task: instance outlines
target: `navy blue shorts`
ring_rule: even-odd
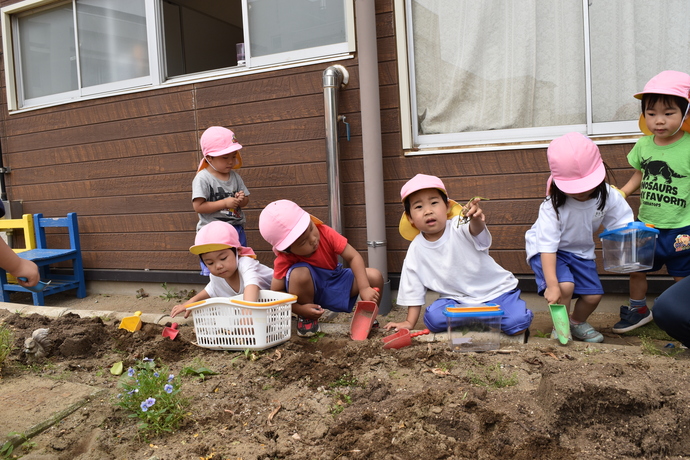
[[[300,267],[307,267],[311,274],[314,285],[314,303],[325,309],[338,312],[351,312],[356,302],[357,296],[350,296],[354,281],[354,275],[351,269],[345,268],[340,264],[333,270],[325,269],[313,266],[305,262],[298,262],[290,267],[285,278],[286,288],[289,292],[288,288],[290,275],[293,269]]]
[[[665,265],[670,276],[678,277],[685,277],[690,276],[690,226],[677,229],[658,229],[660,232],[657,239],[654,257],[654,265],[648,272],[658,271]]]
[[[563,251],[556,252],[557,259],[556,272],[559,283],[566,282],[570,282],[574,284],[574,289],[573,293],[574,297],[581,295],[594,295],[605,294],[599,278],[595,261],[578,257],[570,253]],[[531,258],[529,262],[535,274],[535,279],[538,289],[538,294],[542,296],[547,288],[539,253]]]
[[[489,302],[499,305],[504,313],[501,319],[501,331],[508,335],[512,335],[529,327],[533,318],[533,312],[526,308],[526,303],[520,298],[521,292],[518,288],[496,297]],[[446,306],[463,305],[454,299],[444,298],[439,298],[426,308],[423,319],[425,325],[431,332],[441,332],[447,330],[447,317],[443,314]]]

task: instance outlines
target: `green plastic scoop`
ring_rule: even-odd
[[[572,336],[570,330],[570,326],[567,308],[565,305],[557,304],[550,304],[549,307],[555,331],[557,333],[559,342],[563,345],[565,345],[570,341],[572,341]]]

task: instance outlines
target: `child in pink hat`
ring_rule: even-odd
[[[242,158],[240,152],[242,146],[237,141],[233,132],[225,127],[213,126],[204,131],[200,139],[200,144],[203,156],[192,184],[192,192],[193,208],[198,214],[199,220],[196,228],[197,232],[206,225],[215,221],[226,222],[233,225],[238,232],[240,241],[243,246],[247,245],[245,230],[246,217],[242,209],[248,205],[250,193],[239,174],[235,171],[242,166]],[[208,271],[202,266],[202,274],[208,275]]]
[[[272,247],[275,255],[273,280],[271,290],[284,291],[299,296],[292,308],[297,317],[297,334],[302,337],[311,337],[319,331],[318,319],[328,310],[336,312],[351,312],[358,295],[364,300],[379,303],[384,278],[377,269],[367,268],[361,255],[348,243],[347,239],[293,202],[288,200],[279,200],[271,203],[262,210],[259,220],[259,229],[262,236]],[[338,261],[338,255],[350,266],[345,269]]]
[[[620,190],[627,197],[640,188],[640,202],[638,219],[646,224],[652,225],[660,231],[657,240],[653,266],[649,271],[657,271],[665,265],[669,274],[677,281],[690,275],[690,246],[686,237],[690,232],[690,213],[687,206],[690,199],[690,133],[690,123],[687,118],[690,92],[690,75],[682,72],[668,70],[660,73],[651,79],[640,93],[633,96],[641,101],[641,129],[647,136],[640,138],[628,155],[628,161],[635,171],[630,179]],[[630,276],[630,304],[620,306],[620,321],[615,324],[612,330],[617,333],[627,332],[652,321],[652,312],[647,308],[646,299],[647,284],[646,272],[632,272]]]
[[[196,302],[215,297],[230,297],[242,294],[245,301],[256,302],[259,298],[259,291],[270,289],[273,273],[272,269],[259,263],[253,250],[241,245],[237,232],[231,224],[217,221],[204,226],[197,234],[194,245],[189,248],[191,253],[200,256],[201,261],[210,271],[210,280],[206,287],[199,293],[183,304],[176,305],[172,310],[171,318],[183,312],[185,317],[189,316],[186,306]]]
[[[401,322],[391,322],[385,325],[385,329],[415,328],[428,290],[439,293],[440,297],[425,309],[423,320],[426,327],[433,332],[447,331],[447,320],[444,313],[446,307],[459,305],[472,306],[485,303],[497,303],[503,311],[501,319],[501,331],[508,335],[523,335],[525,341],[533,315],[521,298],[517,280],[512,273],[500,266],[488,253],[492,239],[485,222],[485,215],[478,205],[479,199],[473,199],[465,209],[449,198],[444,184],[437,176],[418,174],[401,187],[401,198],[405,210],[400,219],[399,230],[402,237],[411,241],[403,265],[396,304],[408,307],[407,318]]]
[[[573,338],[587,342],[602,342],[605,338],[586,321],[597,307],[604,292],[599,278],[595,261],[595,246],[593,235],[602,224],[605,228],[614,228],[626,225],[633,220],[632,210],[622,195],[606,182],[607,169],[601,158],[598,147],[588,138],[579,133],[569,133],[552,141],[546,151],[551,174],[547,183],[547,198],[540,206],[537,220],[525,236],[527,259],[535,274],[539,294],[550,304],[565,304],[569,311],[572,298],[577,297],[570,319],[570,330]]]

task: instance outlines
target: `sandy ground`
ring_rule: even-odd
[[[310,339],[296,337],[266,350],[210,350],[195,345],[194,327],[183,325],[175,341],[162,337],[162,324],[146,324],[136,333],[117,328],[121,321],[107,317],[81,318],[71,313],[58,318],[0,310],[0,319],[15,334],[15,349],[5,363],[0,387],[17,382],[51,380],[57,385],[84,385],[101,392],[84,406],[15,450],[26,459],[361,459],[559,458],[564,459],[682,458],[690,454],[690,439],[682,435],[690,424],[688,354],[685,350],[664,348],[668,341],[613,335],[609,328],[617,319],[615,303],[594,314],[591,322],[605,334],[605,344],[570,343],[566,347],[542,336],[552,328],[548,312],[537,310],[528,344],[503,344],[498,351],[483,353],[452,353],[446,342],[425,342],[414,338],[410,346],[393,351],[382,348],[383,330],[373,330],[368,341],[353,342],[346,333],[350,315],[341,314],[333,320],[344,331]],[[217,373],[206,378],[182,376],[182,393],[192,401],[181,427],[175,433],[146,440],[137,431],[135,420],[115,405],[122,378],[108,372],[114,362],[122,361],[126,369],[146,356],[179,376],[185,368],[204,366]],[[167,301],[154,294],[139,300],[136,295],[92,296],[80,300],[55,294],[50,301],[77,310],[168,312],[177,300]],[[31,363],[22,349],[25,338],[38,328],[48,328],[51,345],[46,358]],[[404,318],[405,309],[394,308],[386,320]],[[1,411],[18,423],[23,414],[8,410]]]

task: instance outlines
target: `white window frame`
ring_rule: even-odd
[[[396,45],[399,57],[398,64],[402,142],[405,154],[411,156],[415,155],[448,153],[468,151],[488,151],[533,148],[542,148],[555,138],[570,132],[576,131],[589,136],[596,140],[598,144],[633,143],[641,136],[637,120],[594,123],[592,119],[592,87],[590,57],[588,0],[583,0],[585,49],[585,63],[586,123],[573,125],[482,131],[463,133],[424,135],[418,134],[418,120],[412,115],[417,113],[415,93],[415,79],[413,46],[412,27],[411,0],[394,0],[394,7],[396,22]]]
[[[161,19],[161,0],[144,0],[146,5],[147,32],[150,76],[120,81],[27,100],[23,100],[21,89],[21,79],[16,79],[17,67],[14,62],[15,48],[13,37],[17,36],[13,23],[13,16],[46,7],[51,7],[59,3],[54,0],[25,0],[0,9],[0,27],[2,34],[2,41],[8,108],[11,114],[39,108],[84,100],[159,88],[167,86],[186,84],[192,81],[205,81],[264,72],[344,59],[351,59],[355,50],[355,31],[354,0],[344,0],[347,37],[346,42],[294,51],[257,57],[252,58],[249,40],[248,0],[242,0],[242,9],[246,59],[245,65],[165,78],[164,67],[164,43]]]

